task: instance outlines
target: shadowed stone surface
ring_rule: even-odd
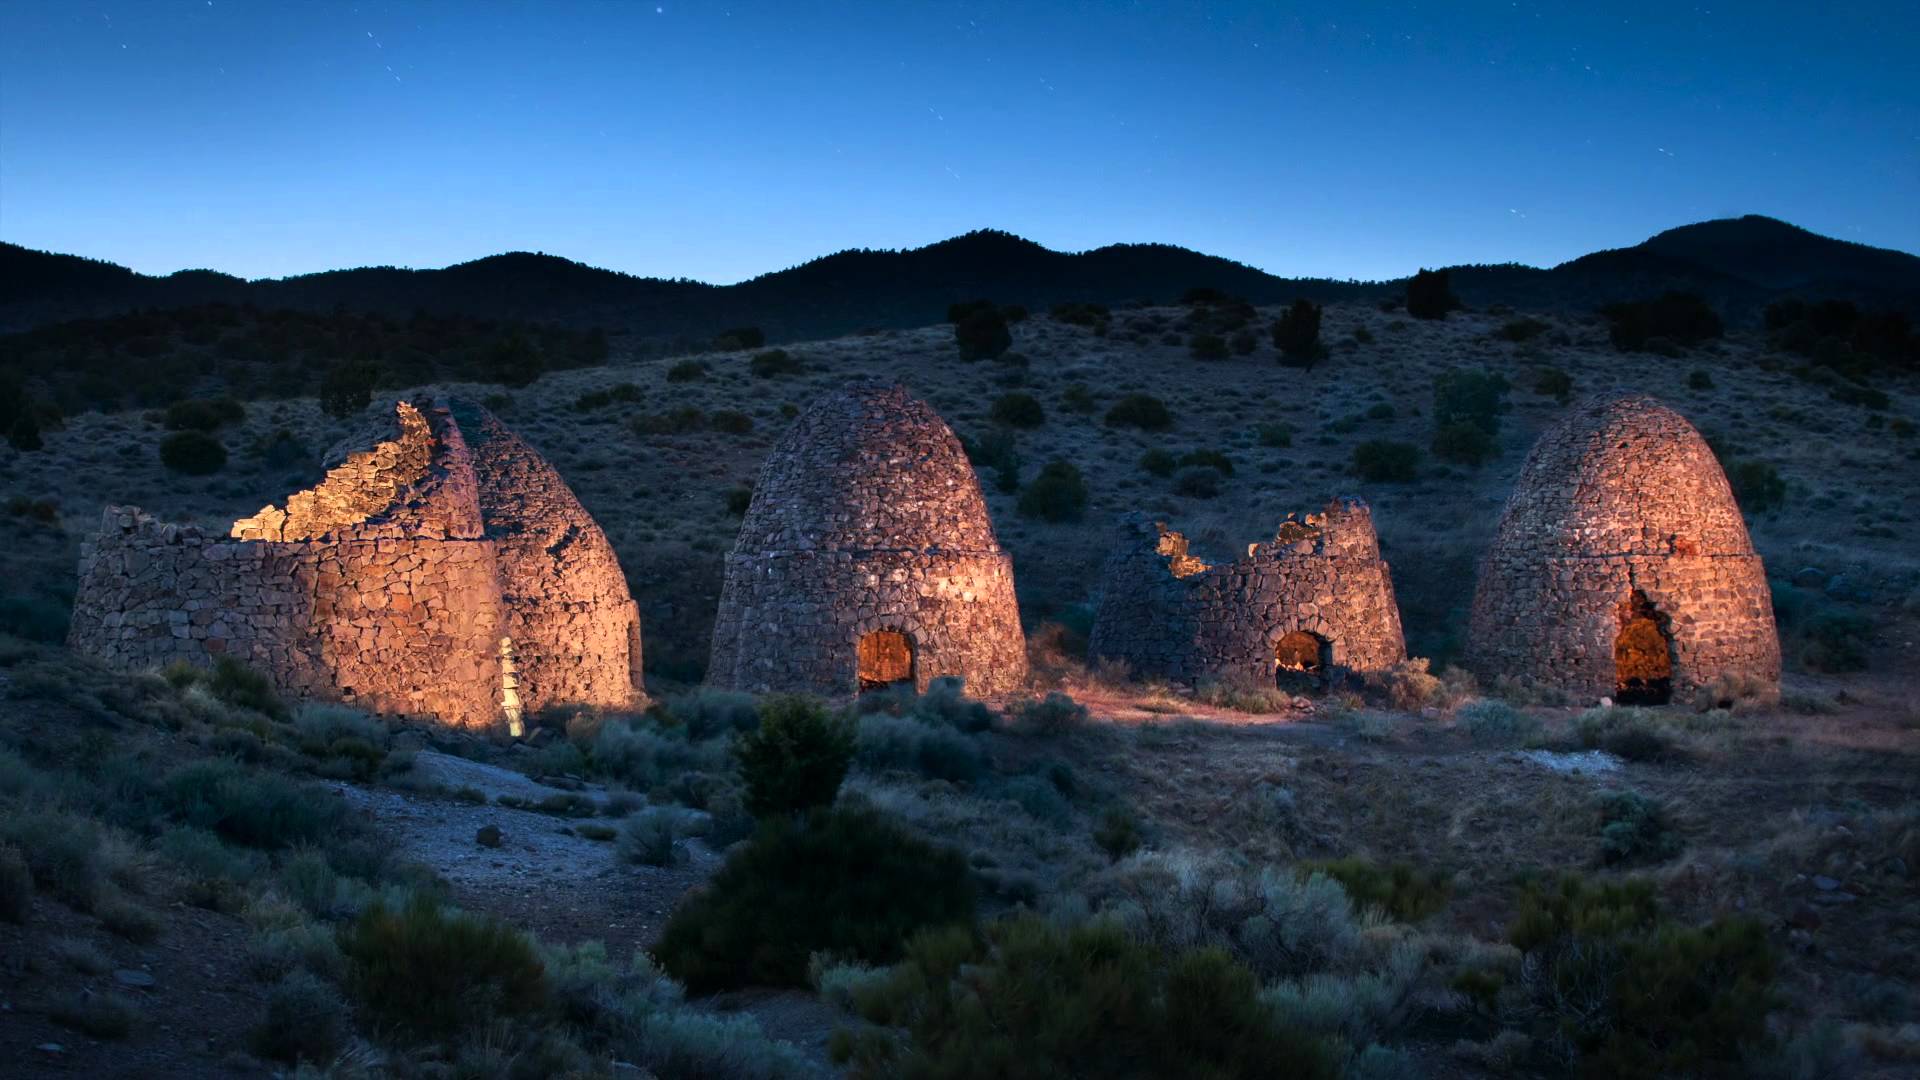
[[[100,533],[84,546],[70,642],[78,650],[127,669],[232,655],[263,673],[287,696],[346,701],[379,713],[432,717],[461,727],[513,726],[522,713],[558,703],[628,706],[639,692],[638,612],[607,540],[551,466],[483,409],[397,403],[390,437],[345,457],[318,486],[234,523],[227,538],[156,520],[131,507],[108,507]]]
[[[897,631],[909,639],[913,683],[921,690],[939,676],[960,676],[974,694],[1001,694],[1018,689],[1026,675],[1025,647],[1014,592],[1011,561],[997,543],[972,465],[952,432],[932,409],[899,386],[865,381],[817,399],[799,416],[764,464],[734,550],[728,556],[708,675],[713,685],[744,690],[850,694],[858,688],[861,638],[878,631]],[[873,642],[868,654],[897,656],[897,649]]]
[[[1214,567],[1188,553],[1186,538],[1139,513],[1121,518],[1122,539],[1104,565],[1102,593],[1089,639],[1090,657],[1126,663],[1136,675],[1193,683],[1203,679],[1272,684],[1283,654],[1292,655],[1299,631],[1317,638],[1327,677],[1384,670],[1405,659],[1405,644],[1388,566],[1381,558],[1369,508],[1361,499],[1333,500],[1323,514],[1282,521],[1274,540],[1249,546],[1246,558]]]
[[[1619,693],[1624,669],[1669,677],[1674,694],[1711,685],[1723,676],[1749,681],[1777,694],[1781,660],[1767,580],[1719,461],[1686,419],[1647,395],[1590,398],[1539,439],[1524,464],[1492,544],[1482,561],[1469,631],[1468,662],[1483,679],[1510,674],[1593,698]],[[1671,641],[1671,662],[1665,669],[1645,650],[1663,634]]]

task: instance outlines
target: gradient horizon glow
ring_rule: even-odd
[[[628,273],[729,283],[849,247],[915,247],[979,227],[1002,228],[1063,251],[1145,240],[1177,244],[1288,276],[1395,278],[1427,265],[1515,261],[1545,266],[1693,221],[1761,212],[1839,238],[1920,253],[1920,83],[1911,70],[1920,5],[1639,5],[1477,4],[648,2],[264,4],[219,0],[97,4],[13,1],[0,8],[0,240],[162,272],[202,267],[258,278],[374,264],[435,267],[510,250],[537,250]]]

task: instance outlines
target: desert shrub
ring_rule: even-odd
[[[527,387],[539,379],[546,369],[546,357],[538,345],[520,333],[510,333],[497,340],[480,358],[480,373],[487,380],[511,388]]]
[[[718,740],[703,741],[691,738],[686,728],[662,727],[646,719],[622,719],[606,722],[591,739],[589,765],[591,771],[617,779],[637,789],[649,790],[666,785],[674,779],[691,772],[715,772],[727,769],[730,756],[726,744]]]
[[[1411,316],[1422,319],[1444,319],[1449,312],[1461,306],[1457,298],[1451,293],[1448,270],[1430,270],[1422,268],[1406,283],[1405,310]]]
[[[672,365],[665,372],[665,380],[671,383],[692,381],[706,378],[709,365],[702,361],[687,358]]]
[[[1420,459],[1419,448],[1410,443],[1388,440],[1370,440],[1356,446],[1354,452],[1354,469],[1362,479],[1372,482],[1409,482],[1415,479]]]
[[[33,891],[33,878],[31,869],[19,849],[10,843],[0,841],[0,919],[17,924],[25,921],[30,910]]]
[[[212,831],[233,842],[254,848],[277,849],[334,837],[347,821],[339,801],[320,789],[271,773],[247,768],[229,760],[212,759],[192,762],[176,769],[161,782],[160,791],[164,807],[182,824]]]
[[[743,516],[751,506],[753,493],[751,488],[742,486],[732,488],[727,491],[725,498],[727,512],[732,516]]]
[[[942,723],[882,713],[862,716],[859,721],[855,758],[864,768],[877,771],[892,769],[914,772],[929,778],[964,783],[977,779],[986,769],[986,755],[978,741]]]
[[[1610,865],[1634,862],[1659,862],[1678,854],[1682,844],[1660,801],[1631,791],[1607,791],[1598,798],[1598,827],[1604,862]]]
[[[1051,691],[1042,699],[1030,700],[1020,705],[1017,711],[1017,718],[1022,728],[1038,735],[1057,736],[1069,734],[1085,727],[1089,719],[1089,710],[1062,691]]]
[[[0,598],[0,633],[10,634],[28,641],[47,643],[64,642],[69,632],[71,613],[69,606],[47,598],[13,596]]]
[[[380,373],[376,364],[364,358],[335,363],[323,374],[319,388],[320,405],[326,414],[336,419],[344,419],[358,413],[370,404],[373,390]]]
[[[1227,477],[1234,475],[1234,465],[1232,459],[1224,453],[1216,450],[1193,450],[1181,456],[1178,463],[1182,466],[1211,468],[1218,471],[1220,475]]]
[[[1551,323],[1527,315],[1505,322],[1496,332],[1497,337],[1508,342],[1521,343],[1531,340],[1551,329]]]
[[[793,356],[783,349],[774,349],[755,354],[749,362],[750,371],[753,376],[759,378],[773,378],[804,373],[804,365],[800,359]]]
[[[1225,360],[1232,354],[1227,341],[1216,333],[1198,333],[1191,336],[1188,341],[1189,354],[1195,359],[1204,360]]]
[[[1381,688],[1385,691],[1388,702],[1395,709],[1414,712],[1440,701],[1446,690],[1443,680],[1430,672],[1430,661],[1423,657],[1412,657],[1397,664],[1380,677]]]
[[[756,816],[791,814],[832,803],[851,763],[856,736],[851,720],[831,713],[816,700],[798,696],[770,696],[760,706],[760,725],[735,737],[733,750],[747,793],[747,808]]]
[[[226,465],[228,457],[226,449],[218,439],[204,432],[190,430],[172,433],[161,441],[159,448],[160,462],[170,470],[192,476],[210,475],[218,472]]]
[[[1005,318],[1000,312],[990,306],[971,311],[954,324],[954,335],[962,361],[997,358],[1012,346],[1012,338]]]
[[[1258,980],[1217,948],[1167,953],[1130,938],[1117,926],[1098,923],[1067,928],[1030,915],[997,922],[978,935],[959,928],[923,932],[910,943],[905,961],[883,983],[855,997],[865,1020],[907,1029],[904,1041],[876,1033],[844,1045],[855,1077],[936,1076],[1092,1076],[1126,1078],[1197,1076],[1217,1078],[1271,1077],[1280,1063],[1288,1077],[1337,1077],[1334,1055],[1316,1037],[1278,1025],[1260,1000]]]
[[[1842,610],[1824,610],[1808,620],[1802,633],[1801,663],[1810,669],[1832,673],[1844,673],[1865,670],[1868,665],[1868,650],[1873,630],[1873,621],[1864,615]]]
[[[632,427],[636,434],[643,436],[686,434],[701,431],[707,424],[706,414],[699,407],[685,406],[662,413],[634,417]]]
[[[1292,705],[1293,695],[1280,689],[1269,680],[1246,677],[1238,678],[1202,679],[1196,687],[1193,700],[1198,703],[1238,712],[1254,714],[1270,714],[1284,711]]]
[[[206,681],[207,690],[217,699],[229,705],[252,710],[276,719],[286,719],[287,708],[275,692],[270,681],[263,675],[237,660],[224,656],[217,659]]]
[[[1431,450],[1443,460],[1476,467],[1497,454],[1498,448],[1495,438],[1483,429],[1471,423],[1458,422],[1437,428],[1432,439]]]
[[[1270,335],[1281,356],[1281,362],[1289,366],[1309,368],[1326,353],[1320,339],[1322,316],[1321,306],[1303,298],[1295,300],[1270,327]]]
[[[39,422],[31,412],[23,412],[6,428],[6,437],[9,446],[15,450],[24,453],[38,452],[44,448],[44,443]]]
[[[1018,428],[1034,428],[1044,423],[1044,412],[1038,400],[1029,394],[1017,392],[1001,395],[992,403],[990,418],[996,423]]]
[[[329,1063],[344,1045],[351,1031],[348,1009],[337,989],[305,970],[287,972],[267,993],[263,1018],[251,1031],[249,1045],[255,1055],[271,1061]]]
[[[624,861],[658,867],[670,866],[679,861],[683,855],[676,842],[680,817],[678,811],[669,807],[651,807],[631,816],[622,823],[617,843],[617,850]]]
[[[1671,739],[1645,711],[1632,708],[1596,707],[1586,711],[1575,720],[1574,731],[1579,742],[1585,749],[1601,749],[1625,760],[1637,762],[1658,762],[1679,759],[1684,756]]]
[[[1057,459],[1044,466],[1021,494],[1016,508],[1022,515],[1056,523],[1078,521],[1084,514],[1090,496],[1080,470],[1068,461]]]
[[[1420,869],[1408,863],[1398,862],[1383,865],[1358,857],[1349,858],[1305,862],[1296,865],[1296,872],[1303,874],[1320,873],[1339,882],[1352,903],[1370,905],[1401,921],[1411,923],[1420,921],[1445,907],[1452,886],[1447,875]]]
[[[638,403],[644,399],[644,394],[638,386],[631,382],[623,382],[610,387],[582,393],[575,401],[573,407],[575,411],[586,412],[606,407],[615,403]]]
[[[1510,385],[1504,376],[1490,371],[1476,372],[1453,368],[1435,379],[1433,411],[1435,430],[1433,449],[1441,458],[1475,466],[1493,454],[1501,416],[1507,409],[1506,398]]]
[[[1060,393],[1060,406],[1065,411],[1084,415],[1091,414],[1097,410],[1097,404],[1090,389],[1085,384],[1076,382],[1067,385]]]
[[[1048,313],[1055,319],[1065,323],[1092,328],[1104,326],[1110,320],[1110,312],[1107,306],[1098,303],[1076,302],[1053,304]]]
[[[386,757],[390,734],[385,723],[365,713],[347,706],[316,702],[302,704],[293,721],[293,728],[302,753],[344,769],[346,773],[363,780],[372,777]]]
[[[724,409],[712,412],[709,416],[709,424],[713,430],[726,434],[741,435],[753,431],[754,423],[750,415],[738,410]]]
[[[1139,466],[1145,471],[1158,477],[1170,477],[1179,465],[1179,458],[1169,451],[1161,448],[1154,448],[1145,452],[1139,460]]]
[[[33,883],[79,911],[92,911],[110,890],[100,827],[91,819],[74,814],[48,810],[33,810],[0,815],[0,841],[10,845],[19,860],[24,862]],[[17,870],[14,884],[9,886],[18,895]]]
[[[1251,330],[1243,329],[1234,333],[1229,339],[1229,345],[1235,356],[1249,356],[1257,350],[1259,342],[1258,336]]]
[[[1705,391],[1713,389],[1715,384],[1709,372],[1703,369],[1693,369],[1687,377],[1687,385],[1689,389],[1696,391]]]
[[[759,349],[765,345],[766,338],[762,328],[754,326],[745,326],[725,330],[713,340],[715,348],[721,351],[727,351],[751,349]]]
[[[1269,423],[1257,426],[1256,435],[1261,445],[1270,448],[1286,448],[1291,447],[1294,432],[1290,425],[1283,423]]]
[[[1131,426],[1147,431],[1161,431],[1170,428],[1173,423],[1171,414],[1160,399],[1143,393],[1133,393],[1123,397],[1110,408],[1105,417],[1105,424],[1116,427]]]
[[[1691,345],[1722,336],[1723,325],[1717,312],[1699,294],[1671,291],[1653,299],[1613,303],[1601,310],[1608,320],[1610,339],[1615,347],[1624,351],[1636,350],[1653,351],[1649,346],[1659,342]]]
[[[1238,865],[1221,853],[1145,851],[1126,858],[1088,880],[1084,894],[1093,911],[1124,926],[1131,936],[1169,951],[1205,947],[1223,947],[1264,981],[1335,969],[1348,970],[1362,961],[1367,948],[1360,923],[1342,885],[1322,872],[1297,873],[1289,867]]]
[[[126,997],[114,992],[98,993],[79,991],[55,998],[47,1012],[50,1018],[63,1026],[77,1030],[97,1039],[116,1039],[125,1037],[141,1016],[138,1007]]]
[[[378,1022],[424,1037],[444,1036],[485,1024],[496,1016],[523,1016],[543,1006],[546,996],[545,971],[539,954],[528,937],[492,917],[448,911],[426,897],[416,897],[398,911],[376,902],[340,932],[340,946],[349,963],[349,984],[358,1000]]]
[[[228,424],[245,419],[245,407],[229,396],[215,399],[194,399],[179,401],[168,406],[163,417],[163,426],[170,431],[195,431],[210,432]]]
[[[1728,470],[1728,478],[1737,500],[1743,511],[1750,515],[1768,513],[1779,508],[1785,501],[1786,487],[1775,466],[1756,460],[1748,459],[1730,463]]]
[[[1538,734],[1541,726],[1537,719],[1516,709],[1502,701],[1491,699],[1480,699],[1461,706],[1455,713],[1456,721],[1477,742],[1501,745],[1514,745],[1526,742]]]
[[[697,993],[750,985],[805,985],[809,956],[820,951],[874,964],[896,960],[906,937],[924,927],[972,922],[976,890],[965,860],[957,851],[931,845],[869,810],[817,810],[804,821],[780,817],[765,823],[753,838],[733,852],[705,890],[681,905],[670,918],[655,952],[665,969]]]
[[[666,712],[671,721],[682,726],[690,739],[697,741],[754,729],[760,724],[758,702],[752,694],[711,688],[701,688],[670,699],[666,702]]]
[[[1685,926],[1660,918],[1651,886],[1641,881],[1589,884],[1569,875],[1556,886],[1529,886],[1522,894],[1508,937],[1527,957],[1522,969],[1535,1020],[1536,1042],[1548,1045],[1580,1076],[1649,1078],[1684,1075],[1738,1075],[1747,1053],[1766,1042],[1766,1017],[1773,1000],[1774,959],[1762,926],[1747,919],[1717,919],[1703,927]]]
[[[1221,483],[1221,475],[1218,470],[1211,468],[1188,468],[1182,470],[1176,477],[1173,485],[1175,493],[1183,496],[1197,498],[1214,498],[1219,494]]]
[[[1113,860],[1119,860],[1133,854],[1145,843],[1138,817],[1121,807],[1110,807],[1103,815],[1093,834],[1094,843]]]

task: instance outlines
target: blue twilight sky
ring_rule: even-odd
[[[914,247],[978,227],[1002,228],[1067,251],[1121,241],[1169,241],[1288,275],[1382,278],[1437,264],[1510,260],[1546,265],[1692,221],[1757,211],[1846,239],[1920,252],[1920,3],[1289,3],[811,2],[807,0],[386,3],[0,0],[0,240],[113,260],[150,273],[205,266],[255,278],[367,264],[439,266],[506,250],[540,250],[631,273],[731,282],[847,247]]]

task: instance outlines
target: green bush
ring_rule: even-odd
[[[1552,397],[1561,405],[1569,403],[1573,395],[1574,383],[1571,375],[1559,368],[1549,367],[1537,371],[1532,388],[1536,394]]]
[[[1320,340],[1322,317],[1322,307],[1303,298],[1295,301],[1271,326],[1270,333],[1274,344],[1281,354],[1281,362],[1289,366],[1311,368],[1326,352]]]
[[[1656,345],[1693,345],[1723,335],[1723,324],[1717,312],[1698,294],[1671,291],[1653,299],[1615,303],[1601,309],[1609,323],[1610,339],[1616,348],[1621,350],[1662,351]]]
[[[976,890],[965,860],[958,852],[929,844],[870,810],[817,810],[803,822],[783,817],[766,822],[754,837],[735,850],[705,890],[688,898],[672,915],[655,951],[664,968],[698,994],[745,986],[805,985],[810,955],[818,951],[870,963],[888,963],[899,957],[905,939],[920,928],[972,922]]]
[[[544,1006],[547,991],[544,967],[533,942],[510,926],[491,917],[445,910],[428,898],[416,897],[404,909],[393,910],[378,902],[340,932],[340,946],[349,963],[349,985],[360,1003],[379,1023],[423,1037],[441,1037],[484,1026],[496,1017],[522,1017]]]
[[[687,434],[703,430],[707,424],[706,414],[699,407],[683,406],[664,413],[639,416],[633,419],[632,426],[636,434],[644,436]]]
[[[1051,691],[1044,698],[1025,702],[1018,709],[1017,714],[1020,725],[1027,730],[1043,736],[1057,736],[1070,734],[1085,727],[1089,719],[1089,710],[1075,701],[1070,695],[1060,691]]]
[[[665,373],[665,380],[671,383],[687,382],[706,378],[708,366],[704,361],[686,359],[671,365]]]
[[[1670,1076],[1741,1075],[1749,1055],[1768,1041],[1766,1019],[1774,1000],[1772,985],[1775,962],[1764,928],[1749,919],[1717,919],[1702,927],[1685,926],[1660,918],[1650,885],[1642,881],[1589,885],[1570,875],[1554,887],[1530,886],[1523,892],[1508,938],[1527,955],[1536,1042],[1552,1044],[1581,1077],[1651,1079]]]
[[[783,349],[774,349],[755,354],[749,362],[750,371],[753,376],[759,378],[770,378],[802,374],[806,368],[799,358],[793,356]]]
[[[1448,270],[1430,270],[1422,268],[1406,283],[1405,310],[1411,316],[1422,319],[1444,319],[1449,312],[1462,306],[1451,291]]]
[[[1451,885],[1448,877],[1441,873],[1421,870],[1408,863],[1396,862],[1384,866],[1358,856],[1340,859],[1304,862],[1296,865],[1295,870],[1303,877],[1317,871],[1338,882],[1356,905],[1370,905],[1403,922],[1419,922],[1444,907],[1450,894]]]
[[[905,961],[876,985],[855,992],[855,1006],[870,1023],[907,1029],[904,1041],[876,1031],[841,1043],[854,1077],[1062,1076],[1127,1078],[1206,1077],[1221,1080],[1261,1077],[1328,1078],[1339,1075],[1332,1052],[1317,1037],[1281,1026],[1262,1002],[1255,975],[1219,949],[1195,949],[1166,954],[1108,922],[1065,928],[1032,915],[993,923],[980,935],[959,927],[920,933],[909,944]]]
[[[1214,498],[1219,494],[1222,477],[1218,470],[1211,468],[1188,468],[1181,471],[1174,480],[1174,492],[1184,497],[1201,498]]]
[[[211,435],[198,431],[180,431],[167,436],[160,442],[159,455],[161,463],[170,470],[192,476],[210,475],[218,472],[227,464],[228,456],[225,446]]]
[[[1705,391],[1713,389],[1715,384],[1709,372],[1703,369],[1695,369],[1689,373],[1687,380],[1688,388],[1695,391]]]
[[[651,807],[631,816],[622,823],[618,840],[618,850],[622,859],[628,862],[660,867],[674,865],[683,855],[677,844],[680,817],[679,812],[669,807]]]
[[[1583,713],[1575,722],[1575,735],[1585,749],[1600,749],[1628,761],[1648,763],[1682,759],[1684,755],[1671,739],[1646,712],[1635,708],[1597,707]]]
[[[1270,448],[1291,448],[1294,431],[1291,426],[1283,423],[1262,424],[1255,430],[1261,445]]]
[[[714,347],[721,351],[729,351],[761,348],[767,342],[762,328],[751,326],[727,329],[715,338]]]
[[[1786,486],[1774,465],[1750,459],[1735,462],[1728,469],[1729,482],[1742,510],[1750,515],[1768,513],[1779,508],[1785,502]]]
[[[1474,467],[1497,455],[1498,445],[1493,436],[1475,424],[1460,422],[1436,429],[1431,445],[1433,452],[1441,459]]]
[[[60,643],[66,640],[70,627],[71,611],[68,605],[46,598],[22,596],[0,597],[0,633],[10,634],[28,641],[47,643]]]
[[[712,429],[726,434],[741,435],[751,432],[754,426],[752,418],[745,413],[737,410],[717,410],[709,415],[709,423]]]
[[[18,924],[25,922],[31,907],[33,891],[33,878],[31,869],[19,849],[10,843],[0,842],[0,920]]]
[[[1016,508],[1022,515],[1056,523],[1078,521],[1083,517],[1089,498],[1088,490],[1079,468],[1064,460],[1056,460],[1047,464],[1021,494]]]
[[[757,817],[795,813],[832,804],[851,762],[856,738],[851,720],[831,713],[817,701],[799,696],[775,696],[761,703],[759,728],[736,736],[733,749],[747,793],[747,808]]]
[[[162,781],[159,792],[166,809],[180,822],[191,827],[212,830],[228,840],[245,846],[272,850],[335,838],[347,822],[340,800],[318,788],[300,784],[274,773],[248,769],[231,760],[207,759],[179,766]]]
[[[591,411],[617,403],[638,403],[644,400],[644,394],[638,386],[631,382],[622,382],[611,387],[582,393],[576,400],[573,407],[576,411],[585,412]]]
[[[211,432],[227,424],[244,420],[246,408],[230,396],[207,400],[195,399],[175,402],[165,410],[163,423],[168,431],[183,431],[188,430]]]
[[[1145,471],[1158,477],[1170,477],[1179,465],[1179,459],[1171,452],[1161,448],[1154,448],[1145,452],[1139,460],[1139,466]]]
[[[1123,397],[1110,408],[1105,417],[1106,425],[1116,427],[1131,426],[1147,431],[1161,431],[1170,428],[1173,423],[1171,414],[1160,399],[1143,393],[1133,393]]]
[[[1005,318],[1000,312],[990,306],[971,311],[954,324],[955,341],[962,361],[997,358],[1012,346],[1012,338]]]
[[[1477,742],[1502,745],[1515,745],[1526,742],[1538,733],[1541,726],[1538,720],[1500,701],[1491,699],[1480,699],[1461,706],[1455,713],[1456,722]]]
[[[351,1033],[350,1015],[337,989],[309,972],[298,969],[289,972],[267,992],[263,1018],[250,1033],[250,1047],[255,1055],[270,1060],[324,1064],[332,1061]]]
[[[92,819],[69,813],[41,810],[37,811],[12,811],[0,816],[0,841],[10,846],[25,865],[33,882],[78,911],[92,911],[110,890],[100,828]],[[16,898],[20,895],[16,868],[11,871],[8,889]]]
[[[1218,334],[1208,333],[1199,333],[1191,336],[1188,342],[1189,353],[1193,358],[1203,360],[1225,360],[1232,354],[1227,341]]]
[[[1083,384],[1075,382],[1067,385],[1060,393],[1060,406],[1065,411],[1078,414],[1089,415],[1097,410],[1097,404],[1090,389]]]
[[[938,721],[932,722],[918,718],[878,713],[859,718],[855,757],[863,768],[874,771],[897,770],[912,772],[927,778],[964,784],[976,780],[987,770],[987,756],[979,741]]]
[[[359,358],[331,365],[322,378],[318,393],[322,411],[336,419],[344,419],[358,413],[370,404],[373,390],[380,373],[379,368],[370,359]]]
[[[1678,854],[1682,844],[1659,800],[1630,791],[1608,791],[1601,794],[1598,801],[1598,824],[1603,860],[1610,865],[1635,862],[1659,862]]]
[[[1356,473],[1363,479],[1372,482],[1409,482],[1416,478],[1420,455],[1419,448],[1409,443],[1387,440],[1371,440],[1357,445],[1354,451],[1354,465]]]
[[[1111,807],[1103,815],[1093,834],[1094,843],[1111,859],[1116,861],[1134,853],[1143,845],[1144,839],[1138,818],[1123,808]]]
[[[1806,622],[1801,657],[1803,665],[1813,670],[1831,673],[1845,673],[1865,670],[1868,665],[1868,649],[1873,631],[1873,621],[1865,616],[1847,611],[1830,610],[1821,612]]]
[[[275,719],[286,719],[287,708],[275,692],[269,679],[237,660],[223,656],[216,659],[211,673],[207,679],[207,689],[217,699],[232,706],[254,710]]]
[[[1543,320],[1525,316],[1504,322],[1495,335],[1506,342],[1521,343],[1537,337],[1551,329],[1551,324]]]
[[[501,338],[488,349],[481,359],[480,370],[486,380],[512,388],[528,387],[543,374],[546,368],[546,359],[539,346],[519,333],[510,333]]]
[[[1015,392],[999,396],[993,403],[991,409],[991,419],[996,423],[1018,428],[1035,428],[1044,423],[1045,416],[1041,404],[1030,394]]]

